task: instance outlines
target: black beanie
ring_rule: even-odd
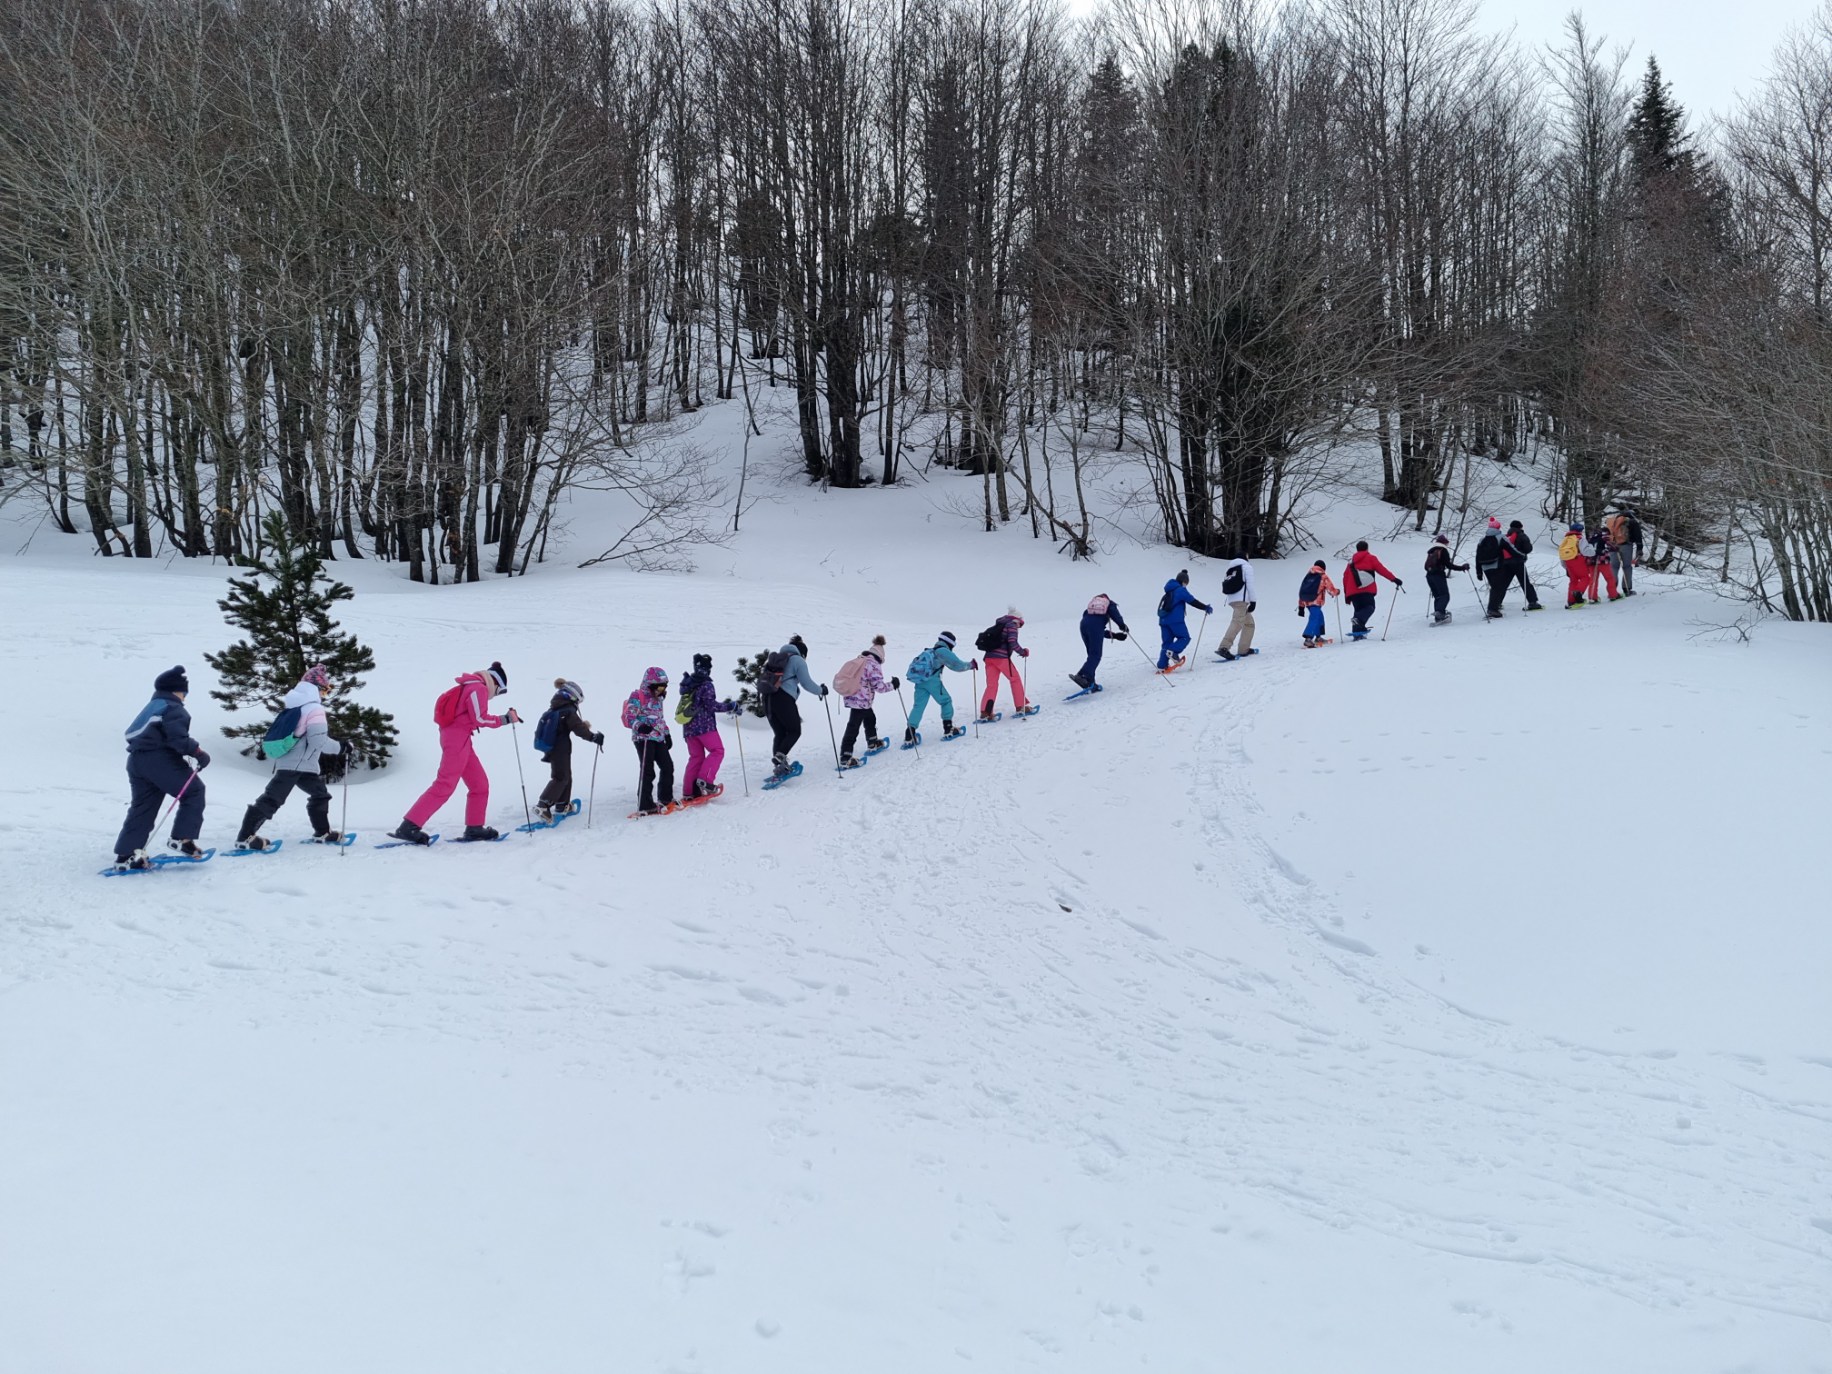
[[[1179,571],[1176,580],[1179,584],[1187,585],[1189,581],[1189,574],[1187,569]]]
[[[713,666],[711,655],[703,653],[693,655],[693,667],[695,672],[710,672]]]
[[[185,668],[180,664],[162,673],[155,680],[154,686],[156,692],[188,694],[190,690]]]

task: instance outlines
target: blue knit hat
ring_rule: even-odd
[[[190,690],[185,668],[180,664],[162,673],[154,680],[155,692],[188,694]]]

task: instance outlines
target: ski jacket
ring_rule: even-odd
[[[683,736],[691,740],[717,729],[716,717],[718,713],[735,713],[737,709],[734,703],[723,702],[719,699],[710,674],[694,672],[683,680],[682,687],[691,702],[690,719],[683,728]]]
[[[1212,608],[1197,600],[1184,584],[1174,578],[1165,583],[1163,605],[1158,617],[1161,624],[1181,629],[1185,627],[1188,606],[1194,605],[1206,612]]]
[[[1636,517],[1622,512],[1608,520],[1605,526],[1610,546],[1618,550],[1628,548],[1638,554],[1641,550],[1643,541],[1642,529]]]
[[[645,672],[641,685],[626,698],[621,717],[623,725],[631,731],[633,740],[639,742],[651,740],[664,743],[671,742],[665,693],[657,694],[652,690],[657,683],[666,684],[667,674],[659,667],[650,667]]]
[[[1581,536],[1574,532],[1566,533],[1559,546],[1559,557],[1561,562],[1568,563],[1572,560],[1583,556]]]
[[[1018,632],[1023,623],[1021,618],[1009,614],[999,617],[995,623],[1003,632],[1002,647],[986,652],[987,659],[1000,658],[1009,660],[1015,654],[1022,652]]]
[[[1237,592],[1223,594],[1227,603],[1232,604],[1257,601],[1254,570],[1248,559],[1234,559],[1223,567],[1224,586],[1228,571],[1238,566],[1242,573],[1242,588]]]
[[[506,718],[494,715],[489,711],[490,683],[486,673],[467,673],[455,678],[459,691],[454,720],[442,729],[464,728],[472,732],[482,728],[501,728]]]
[[[812,677],[804,657],[793,644],[784,644],[780,650],[787,659],[780,689],[792,699],[798,698],[803,688],[818,697],[822,687]]]
[[[318,774],[320,756],[341,754],[343,745],[328,734],[328,718],[323,706],[319,689],[313,683],[301,682],[282,699],[282,710],[298,707],[301,712],[296,743],[292,749],[275,761],[278,771]]]
[[[1100,594],[1092,600],[1084,612],[1084,623],[1089,620],[1094,620],[1103,627],[1110,622],[1116,624],[1122,632],[1130,633],[1117,605],[1112,599],[1104,594]]]
[[[579,712],[579,704],[568,692],[555,692],[549,707],[559,713],[552,745],[542,756],[544,761],[569,760],[572,750],[572,741],[575,736],[589,743],[594,741],[595,733],[588,722],[584,721]]]
[[[168,751],[176,755],[194,757],[201,753],[201,746],[190,736],[191,719],[185,705],[174,693],[159,692],[155,695],[136,717],[125,732],[126,749],[129,754]]]
[[[940,677],[944,668],[963,673],[970,671],[968,664],[959,659],[953,649],[938,641],[935,645],[915,657],[910,664],[908,672],[913,684],[933,682]]]
[[[1376,574],[1396,583],[1400,580],[1370,551],[1358,550],[1350,559],[1345,569],[1344,586],[1349,596],[1366,595],[1375,595],[1377,591]]]
[[[1533,550],[1532,542],[1523,530],[1510,532],[1500,543],[1499,555],[1501,564],[1505,566],[1515,563],[1524,563],[1527,555],[1531,554]]]
[[[1443,575],[1451,571],[1467,571],[1469,565],[1453,563],[1449,547],[1435,544],[1427,552],[1424,564],[1424,569],[1428,575],[1434,574]]]
[[[1491,529],[1485,533],[1476,546],[1475,559],[1477,571],[1484,574],[1501,563],[1505,540],[1499,532]]]
[[[864,654],[858,690],[842,698],[845,705],[851,709],[860,710],[870,710],[875,696],[893,690],[883,675],[880,661],[872,654]]]
[[[1301,581],[1299,596],[1299,609],[1324,606],[1326,597],[1339,596],[1339,590],[1329,578],[1325,570],[1314,570]]]

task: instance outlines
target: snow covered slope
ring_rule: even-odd
[[[473,1371],[932,1374],[932,1370],[1799,1371],[1832,1369],[1832,1032],[1824,811],[1831,645],[1822,629],[1765,626],[1749,646],[1693,637],[1697,618],[1724,618],[1699,592],[1651,575],[1633,602],[1482,624],[1465,589],[1453,626],[1427,629],[1419,547],[1379,546],[1409,584],[1387,641],[1300,652],[1294,590],[1309,556],[1261,566],[1260,657],[1196,669],[1161,682],[1128,644],[1110,645],[1103,696],[1065,704],[1081,605],[1107,590],[1151,643],[1157,589],[1187,559],[1132,547],[1077,567],[1016,532],[972,533],[933,488],[821,495],[785,486],[691,577],[548,568],[527,579],[429,590],[372,565],[338,567],[360,592],[346,619],[381,659],[366,698],[398,713],[405,743],[395,767],[349,792],[360,844],[100,881],[125,797],[118,737],[162,667],[188,664],[201,739],[221,725],[201,653],[222,646],[220,566],[107,564],[43,542],[0,563],[10,762],[1,781],[0,1374],[469,1374]],[[531,720],[556,674],[578,678],[601,728],[650,662],[678,673],[703,649],[719,665],[802,632],[822,678],[882,631],[896,672],[942,628],[967,642],[1011,601],[1025,612],[1037,717],[835,775],[821,710],[807,706],[806,776],[775,795],[756,791],[768,735],[747,726],[748,799],[731,748],[723,800],[686,815],[632,825],[634,755],[615,729],[598,773],[595,820],[493,846],[371,851],[433,768],[432,698],[459,672],[500,657]],[[264,775],[224,748],[210,771],[206,840],[224,844]],[[508,731],[483,738],[498,825],[522,819]],[[1353,512],[1317,522],[1332,540],[1354,539]],[[1219,572],[1197,562],[1192,590],[1215,597]],[[269,833],[304,834],[296,799]]]

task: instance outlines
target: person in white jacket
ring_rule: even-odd
[[[1252,646],[1255,624],[1253,616],[1257,604],[1254,570],[1248,558],[1240,557],[1224,565],[1222,586],[1225,600],[1230,608],[1230,621],[1217,652],[1218,657],[1228,661],[1254,653]]]
[[[262,795],[246,811],[235,847],[260,851],[272,843],[259,835],[261,826],[273,818],[295,787],[306,793],[307,811],[315,842],[341,844],[342,834],[329,828],[330,792],[319,773],[320,756],[341,754],[343,745],[328,734],[328,721],[320,694],[331,686],[327,670],[320,664],[309,667],[298,684],[283,698],[282,711],[298,708],[300,715],[293,732],[296,742],[276,759],[276,771]]]

